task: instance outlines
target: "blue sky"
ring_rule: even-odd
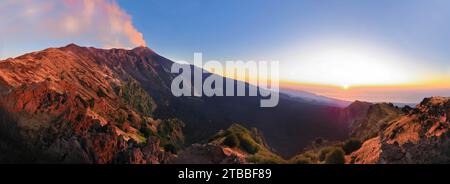
[[[394,48],[411,55],[426,58],[427,62],[442,65],[448,62],[450,46],[450,2],[442,0],[398,0],[394,1],[388,0],[369,1],[361,0],[344,0],[340,1],[322,0],[285,0],[281,1],[271,0],[230,0],[226,1],[214,0],[149,0],[145,1],[129,0],[118,0],[120,6],[132,16],[134,23],[138,30],[142,32],[149,46],[164,55],[181,59],[191,59],[193,51],[202,51],[207,58],[221,59],[248,58],[252,59],[281,57],[282,50],[297,45],[301,45],[304,40],[324,39],[357,40],[365,42],[377,41],[385,46]]]

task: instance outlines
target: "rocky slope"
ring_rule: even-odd
[[[340,111],[340,116],[338,120],[345,124],[349,127],[354,127],[358,122],[359,121],[367,116],[369,108],[373,105],[372,103],[360,101],[355,101],[348,106],[344,108]]]
[[[349,114],[350,109],[358,110],[357,106],[362,107],[366,107],[367,112],[359,111],[353,111],[354,118],[350,125],[352,129],[348,138],[340,141],[331,141],[319,138],[312,142],[310,146],[301,154],[297,155],[290,160],[291,163],[306,164],[340,163],[361,164],[409,164],[416,163],[420,164],[431,163],[450,163],[449,119],[450,115],[450,98],[440,97],[425,98],[421,103],[414,108],[408,107],[399,108],[387,103],[369,104],[368,103],[356,102],[345,109],[343,114]]]
[[[364,142],[361,148],[347,157],[348,163],[359,163],[363,164],[372,163],[450,163],[450,143],[449,139],[450,111],[450,98],[439,97],[425,98],[416,108],[412,109],[405,115],[401,116],[381,127],[377,136]]]
[[[366,140],[375,136],[378,135],[379,128],[387,124],[405,114],[400,108],[395,107],[391,104],[383,103],[379,103],[375,104],[369,106],[365,115],[356,119],[352,122],[351,127],[350,137],[356,138],[360,140]]]
[[[161,140],[156,136],[145,136],[141,130],[157,130],[163,121],[153,119],[153,113],[157,105],[156,101],[164,101],[163,95],[150,95],[139,80],[148,80],[150,84],[163,80],[167,76],[146,72],[138,72],[143,68],[150,70],[163,70],[160,65],[165,63],[151,63],[151,49],[139,48],[132,50],[105,50],[79,47],[72,44],[62,48],[52,48],[0,62],[0,105],[2,116],[0,124],[1,137],[0,144],[2,162],[21,162],[106,163],[155,163],[164,162],[172,155],[164,151],[159,144]],[[151,88],[157,94],[160,88]],[[156,85],[161,88],[165,85]]]

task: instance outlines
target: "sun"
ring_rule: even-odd
[[[345,84],[341,86],[343,88],[341,89],[347,90],[351,87],[349,86],[351,85]]]
[[[288,55],[288,64],[283,64],[283,68],[285,72],[281,73],[281,77],[289,80],[308,83],[337,86],[343,89],[348,89],[355,86],[378,85],[395,85],[412,83],[418,79],[412,74],[419,70],[415,67],[407,65],[409,58],[393,51],[375,46],[370,46],[354,44],[354,45],[345,43],[335,44],[329,44],[304,46],[291,55]],[[296,75],[287,75],[294,72]]]

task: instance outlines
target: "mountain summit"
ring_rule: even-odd
[[[157,106],[157,101],[164,101],[168,88],[162,80],[171,80],[166,68],[172,63],[147,48],[138,48],[133,50],[113,49],[109,50],[81,47],[73,44],[60,48],[51,48],[38,52],[29,53],[19,57],[0,62],[0,84],[1,94],[0,99],[2,118],[0,130],[3,136],[1,149],[3,153],[11,153],[6,156],[10,161],[15,157],[22,162],[59,162],[92,163],[155,163],[164,162],[171,154],[160,150],[161,139],[149,136],[149,132],[159,136],[158,127],[169,121],[154,119],[153,113]],[[170,130],[163,134],[171,134]],[[169,140],[163,144],[169,144]]]

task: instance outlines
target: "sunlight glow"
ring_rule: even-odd
[[[296,82],[311,83],[315,84],[339,86],[347,90],[350,86],[375,86],[392,85],[411,84],[423,79],[427,72],[422,71],[422,67],[415,65],[412,59],[403,56],[395,52],[366,44],[351,44],[343,42],[341,43],[327,43],[307,45],[301,48],[297,48],[288,55],[287,62],[282,69],[286,75],[282,77],[283,79]]]
[[[348,90],[350,87],[348,84],[344,84],[342,87],[344,90]]]

